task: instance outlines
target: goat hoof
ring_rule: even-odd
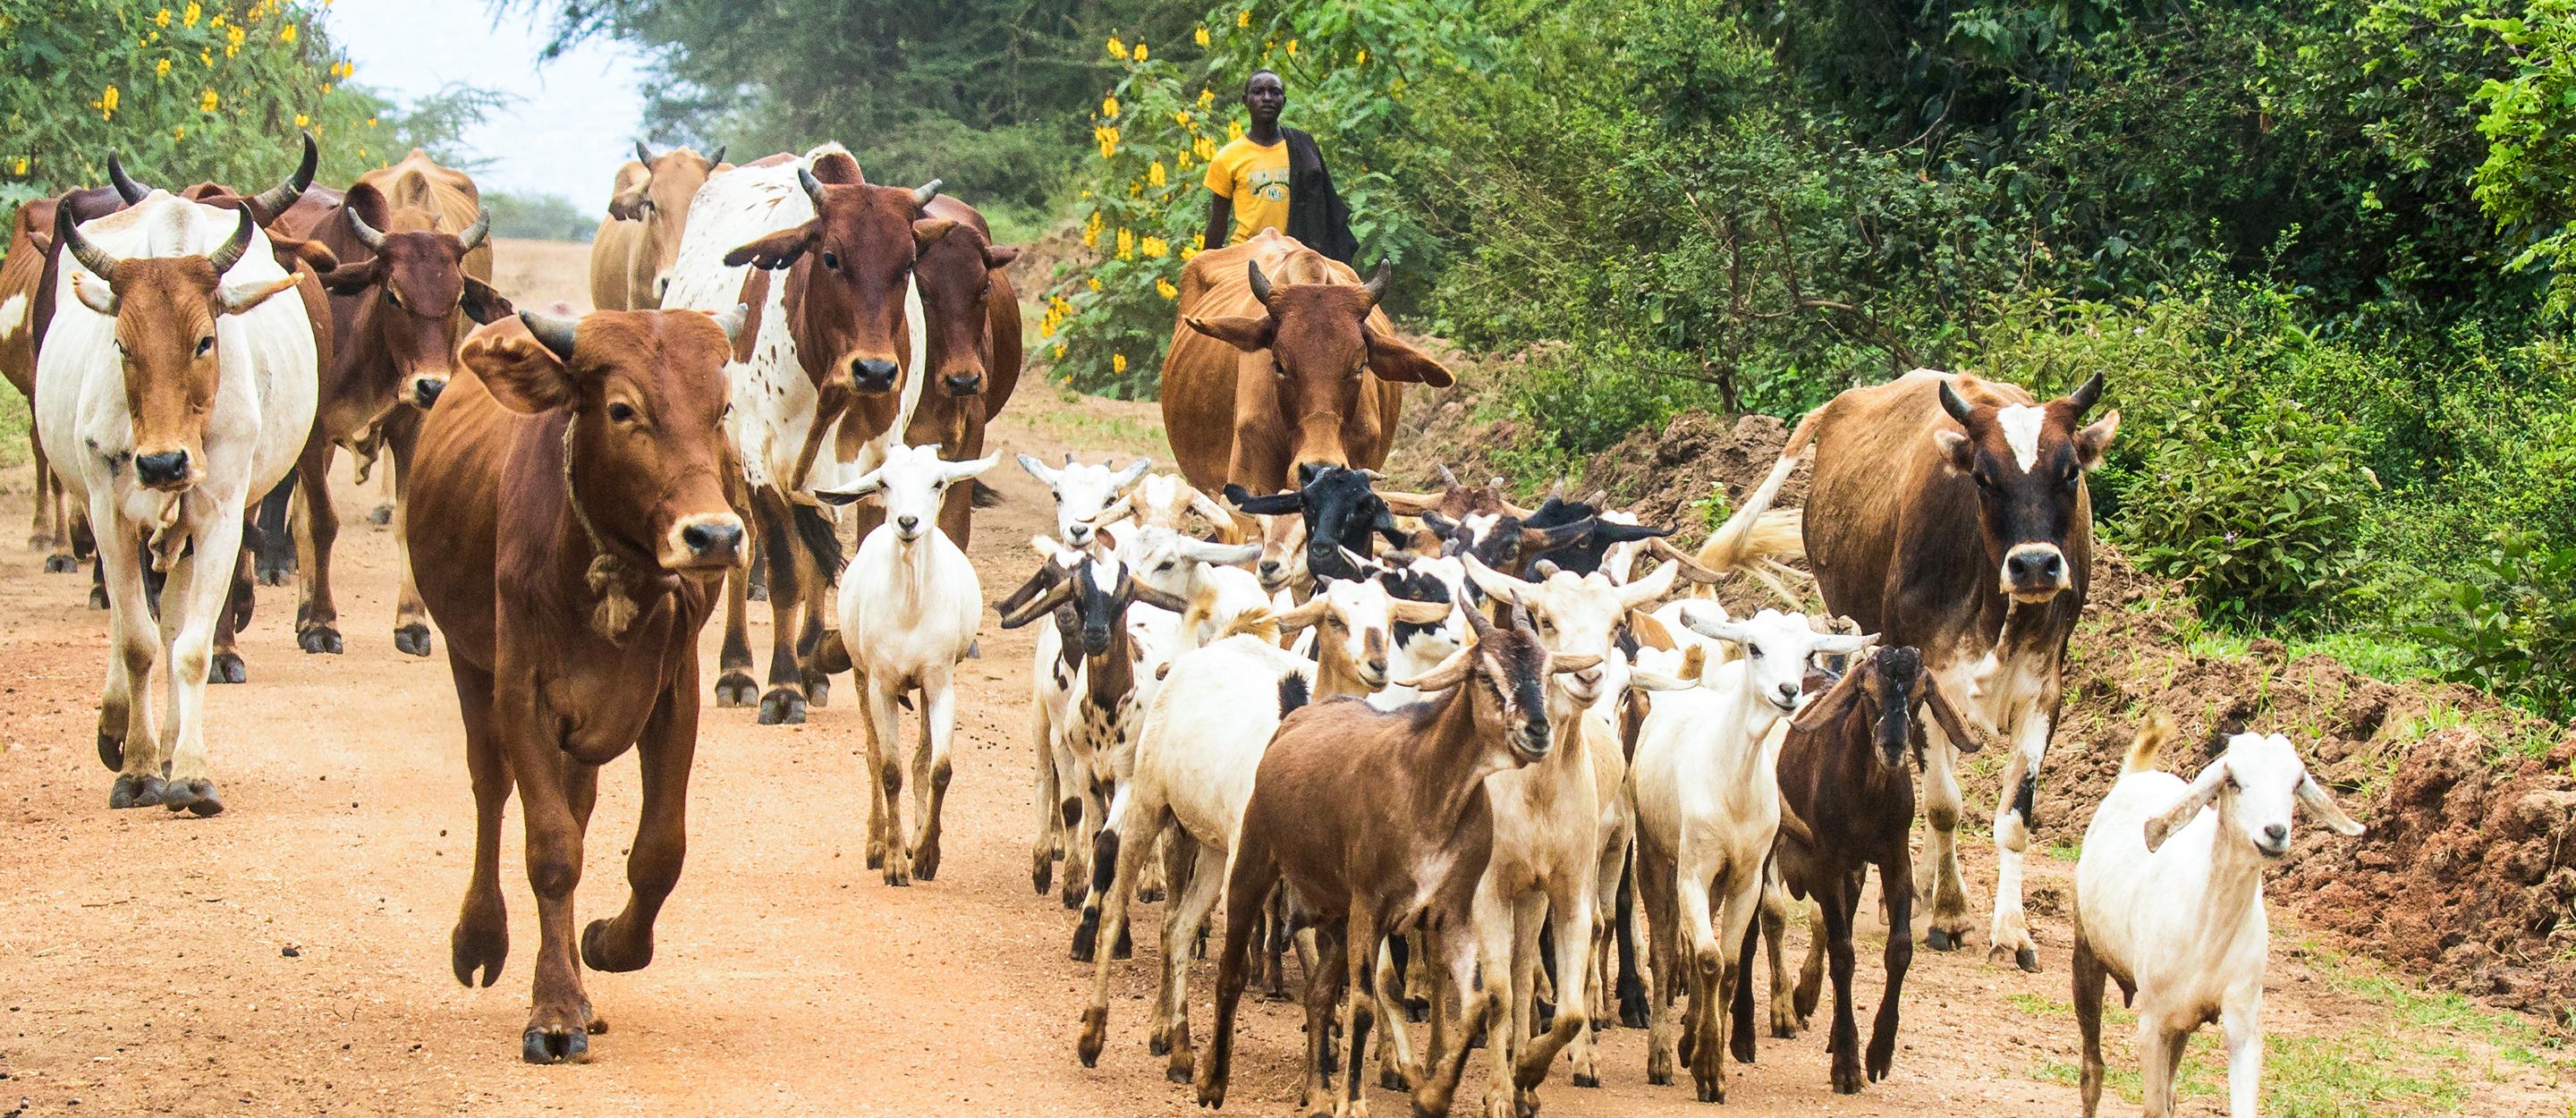
[[[1599,1088],[1601,1084],[1597,1074],[1581,1072],[1576,1072],[1571,1075],[1571,1085],[1580,1088]]]
[[[88,608],[95,611],[104,611],[111,608],[104,588],[93,586],[88,599]]]
[[[1095,961],[1098,920],[1097,912],[1087,912],[1075,929],[1069,951],[1070,958],[1073,962],[1087,963]]]
[[[1858,1067],[1845,1067],[1841,1061],[1837,1059],[1831,1073],[1831,1084],[1833,1093],[1844,1095],[1857,1095],[1862,1089],[1862,1080]]]
[[[451,969],[459,982],[470,989],[478,985],[488,988],[497,981],[507,957],[509,939],[504,921],[488,910],[478,913],[469,908],[468,915],[460,919],[451,934]],[[482,975],[479,984],[475,978],[478,972]]]
[[[379,504],[367,513],[366,520],[369,524],[377,526],[385,526],[390,524],[394,513],[394,506],[390,504]]]
[[[886,847],[882,840],[872,838],[867,845],[864,862],[867,869],[881,869],[885,859]]]
[[[1042,897],[1048,892],[1053,882],[1053,859],[1033,859],[1032,880],[1035,894]]]
[[[208,682],[212,684],[244,684],[247,679],[246,666],[241,656],[234,652],[222,652],[214,655],[209,663]]]
[[[1392,1068],[1380,1068],[1378,1083],[1382,1090],[1399,1092],[1410,1090],[1409,1085],[1401,1072]]]
[[[1081,883],[1089,876],[1080,865],[1068,863],[1066,870],[1066,878],[1063,889],[1059,892],[1060,906],[1067,910],[1075,910],[1082,907],[1086,892]]]
[[[545,1065],[573,1062],[587,1062],[588,1044],[586,1029],[566,1031],[556,1031],[540,1027],[530,1027],[523,1035],[522,1059],[527,1063]]]
[[[1113,960],[1128,960],[1132,958],[1134,947],[1129,927],[1122,927],[1113,949]]]
[[[1096,1067],[1096,1063],[1103,1046],[1107,1015],[1105,1006],[1086,1007],[1082,1021],[1082,1029],[1077,1041],[1077,1056],[1085,1068]]]
[[[758,685],[747,673],[737,669],[724,673],[717,682],[714,690],[717,706],[721,708],[743,708],[752,706],[758,700],[759,692]]]
[[[165,790],[164,780],[156,776],[137,777],[130,775],[122,775],[113,783],[109,805],[112,810],[153,806],[161,803]]]
[[[1193,1069],[1185,1064],[1177,1064],[1166,1068],[1166,1077],[1169,1082],[1185,1086],[1191,1084],[1194,1078]]]
[[[1134,899],[1139,903],[1156,903],[1166,899],[1163,889],[1157,887],[1145,886],[1138,889]]]
[[[1403,1002],[1405,1015],[1410,1023],[1422,1023],[1428,1020],[1429,1003],[1427,999],[1408,997]]]
[[[1989,963],[2000,964],[2009,956],[2013,964],[2023,971],[2029,973],[2039,973],[2041,969],[2035,948],[2026,946],[2013,951],[1999,945],[1990,950]]]
[[[78,573],[79,567],[77,560],[67,553],[55,553],[47,556],[44,566],[45,573]]]
[[[1157,1030],[1148,1038],[1148,1047],[1149,1055],[1159,1057],[1169,1055],[1170,1045],[1167,1033]]]
[[[394,635],[394,644],[399,652],[416,657],[428,657],[432,650],[432,639],[429,629],[424,623],[415,622],[396,628]]]
[[[805,697],[792,688],[780,687],[769,691],[760,702],[758,721],[760,725],[801,724],[806,720],[807,704]]]
[[[1937,927],[1927,929],[1925,936],[1925,946],[1931,950],[1945,952],[1957,950],[1964,945],[1964,941],[1955,934]]]
[[[210,817],[220,813],[224,808],[212,780],[199,779],[171,780],[165,786],[159,799],[160,805],[173,813],[186,810],[200,817]]]
[[[300,630],[297,635],[298,647],[306,653],[340,655],[343,651],[343,641],[339,632],[330,626],[322,625],[313,625]]]

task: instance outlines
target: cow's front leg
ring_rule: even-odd
[[[255,602],[255,587],[253,569],[257,556],[255,547],[244,546],[232,575],[225,603],[219,614],[213,638],[213,649],[207,677],[210,684],[241,684],[247,681],[246,664],[238,650],[238,632],[250,622]]]
[[[2027,927],[2022,895],[2023,862],[2028,845],[2039,771],[2048,745],[2052,721],[2048,714],[2035,712],[2021,719],[2014,732],[2014,753],[2007,763],[1994,824],[1994,837],[1997,853],[1997,888],[1991,932],[1990,963],[2010,961],[2026,972],[2037,973],[2040,968],[2034,941]]]
[[[317,440],[306,448],[297,468],[296,481],[301,499],[292,525],[295,536],[300,601],[296,621],[297,644],[305,653],[338,655],[343,651],[342,637],[336,627],[337,615],[330,579],[330,569],[340,523],[331,499],[328,472],[336,451],[331,444]]]
[[[161,803],[171,811],[188,810],[201,817],[218,814],[223,806],[210,775],[205,738],[204,699],[215,631],[233,589],[233,575],[241,557],[241,521],[238,515],[217,512],[194,535],[194,552],[179,560],[163,594],[163,627],[170,635],[170,658],[167,665],[169,700],[166,724],[161,728],[169,770]]]
[[[803,571],[812,564],[803,541],[798,537],[787,497],[773,489],[762,489],[755,496],[768,563],[769,602],[773,615],[773,645],[767,677],[768,689],[760,701],[758,720],[763,725],[800,724],[806,719],[807,701],[803,669],[795,647],[805,615],[801,596],[808,588],[802,582]]]
[[[583,868],[583,816],[576,799],[582,765],[563,752],[551,728],[557,724],[535,702],[530,681],[508,682],[512,676],[533,670],[504,656],[501,675],[505,699],[496,705],[524,815],[527,876],[538,905],[540,939],[532,988],[532,1012],[522,1036],[522,1059],[534,1064],[586,1061],[592,1014],[574,953],[573,899]]]
[[[120,526],[98,534],[98,576],[110,590],[112,649],[109,659],[96,737],[100,762],[119,773],[110,794],[111,809],[159,804],[164,790],[162,759],[147,703],[135,690],[148,682],[162,646],[149,609],[137,538]],[[93,523],[115,524],[104,501],[93,502]]]
[[[396,544],[400,580],[393,640],[398,651],[412,656],[425,657],[431,654],[432,638],[427,622],[427,612],[420,596],[408,557],[407,532],[404,525],[409,458],[420,424],[415,421],[396,425],[389,438],[393,463],[393,487],[395,495],[391,520]]]
[[[728,570],[725,577],[724,635],[719,656],[720,676],[714,687],[718,708],[748,707],[757,703],[760,694],[758,685],[751,675],[753,657],[748,643],[747,618],[748,585],[761,562],[761,550],[758,545],[759,533],[754,532],[746,564]]]
[[[1925,945],[1935,951],[1953,951],[1965,946],[1968,923],[1956,835],[1963,805],[1956,772],[1959,755],[1938,725],[1923,726],[1927,739],[1923,778],[1923,814],[1931,836],[1931,856],[1925,869],[1931,875],[1928,889],[1918,881],[1917,894],[1929,893],[1932,902],[1925,933]]]
[[[647,966],[653,957],[655,918],[680,876],[686,852],[686,793],[693,763],[699,707],[693,681],[697,679],[695,646],[687,645],[681,664],[638,740],[643,802],[627,866],[630,894],[626,907],[613,919],[593,922],[585,928],[581,942],[581,957],[592,969],[609,972],[633,971]]]

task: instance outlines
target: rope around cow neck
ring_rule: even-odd
[[[641,611],[635,594],[654,578],[637,569],[634,564],[614,552],[595,527],[574,487],[572,474],[573,450],[578,411],[568,410],[562,448],[562,470],[567,504],[595,552],[586,572],[586,584],[596,599],[589,622],[593,630],[613,644],[620,642]]]

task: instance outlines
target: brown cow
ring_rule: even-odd
[[[1005,267],[1019,256],[1018,248],[993,245],[982,215],[960,200],[943,196],[932,200],[914,226],[917,251],[913,274],[923,305],[926,365],[918,403],[900,441],[913,446],[937,444],[943,460],[970,461],[983,457],[985,425],[1007,404],[1021,373],[1023,340],[1019,306]],[[970,542],[973,485],[950,486],[939,518],[941,530],[962,549]]]
[[[718,579],[738,562],[745,532],[725,493],[724,366],[738,313],[719,323],[696,311],[597,312],[578,321],[532,313],[476,331],[460,356],[474,376],[455,378],[422,425],[406,527],[424,600],[444,632],[464,724],[467,761],[478,809],[475,861],[451,944],[453,974],[466,985],[497,981],[509,939],[497,874],[502,811],[515,783],[525,818],[527,875],[538,900],[540,940],[522,1058],[538,1064],[585,1058],[588,1033],[606,1030],[584,991],[579,965],[616,973],[642,968],[653,956],[653,922],[683,867],[686,795],[699,716],[697,634],[711,611]],[[615,919],[590,923],[574,960],[573,898],[600,767],[633,747],[641,754],[643,808],[628,863],[631,900]]]
[[[1848,390],[1802,419],[1783,452],[1784,465],[1815,444],[1815,462],[1802,535],[1829,612],[1849,617],[1889,645],[1917,647],[1934,679],[1975,731],[2007,737],[2012,744],[1994,827],[1999,872],[1990,956],[2035,972],[2038,963],[2021,904],[2021,865],[2035,802],[2037,774],[2058,718],[2065,650],[2089,588],[2091,532],[2085,473],[2098,466],[2120,423],[2116,410],[2086,427],[2081,422],[2103,391],[2098,373],[2069,396],[2041,404],[2019,386],[1919,369],[1890,383]],[[1961,806],[1955,743],[1938,723],[1927,726],[1924,809],[1933,831],[1934,888],[1925,944],[1939,951],[1963,946],[1967,917],[1954,836]]]
[[[420,417],[450,379],[456,346],[472,323],[488,323],[510,313],[509,303],[490,287],[489,221],[472,181],[462,173],[439,166],[416,149],[400,163],[363,175],[335,208],[324,211],[308,230],[343,262],[322,279],[330,298],[334,345],[325,364],[315,422],[295,472],[303,513],[294,525],[295,565],[301,577],[296,639],[305,652],[339,654],[343,647],[329,575],[339,522],[329,491],[329,468],[339,448],[347,447],[370,463],[380,446],[391,454],[396,490],[398,547],[408,537],[398,529],[404,478]],[[395,621],[395,647],[409,655],[429,656],[432,637],[406,561]],[[264,503],[263,522],[285,527],[283,487]],[[283,568],[280,538],[264,563],[273,576]]]
[[[1162,370],[1161,397],[1168,435],[1184,477],[1205,491],[1217,492],[1230,482],[1258,495],[1294,488],[1307,468],[1330,465],[1376,470],[1387,458],[1405,382],[1447,387],[1454,379],[1436,361],[1395,337],[1391,322],[1377,306],[1390,280],[1386,265],[1364,285],[1354,270],[1272,230],[1245,242],[1200,253],[1184,268],[1176,327]]]
[[[651,309],[659,306],[667,274],[677,257],[690,205],[699,187],[723,164],[724,147],[706,157],[687,147],[673,148],[656,157],[640,140],[636,145],[637,159],[621,166],[609,206],[591,245],[588,280],[596,309]]]

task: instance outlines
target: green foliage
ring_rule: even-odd
[[[2356,562],[2352,533],[2367,492],[2344,431],[2295,400],[2268,394],[2260,384],[2215,384],[2208,395],[2178,413],[2169,437],[2153,444],[2147,460],[2121,496],[2130,514],[2120,523],[2143,567],[2188,582],[2207,610],[2220,615],[2275,611],[2344,587]]]
[[[2438,594],[2442,607],[2434,622],[2414,627],[2414,636],[2451,654],[2447,677],[2481,686],[2525,702],[2545,717],[2558,721],[2576,714],[2576,545],[2554,542],[2538,532],[2509,531],[2498,535],[2464,579],[2448,582]]]
[[[1427,252],[1427,233],[1403,203],[1388,166],[1416,125],[1410,90],[1420,75],[1455,72],[1478,59],[1489,42],[1468,17],[1475,6],[1460,0],[1378,0],[1356,3],[1275,2],[1257,7],[1227,2],[1205,12],[1202,23],[1167,45],[1109,35],[1102,44],[1122,75],[1090,116],[1091,146],[1077,175],[1083,256],[1042,319],[1043,355],[1082,390],[1135,399],[1156,394],[1161,354],[1171,339],[1181,267],[1203,244],[1210,195],[1202,186],[1206,163],[1248,123],[1239,101],[1242,83],[1257,68],[1278,70],[1290,94],[1284,123],[1316,132],[1340,193],[1351,208],[1360,261],[1387,261],[1408,270]]]
[[[417,144],[437,145],[477,117],[489,98],[458,90],[415,115],[399,114],[386,99],[346,82],[355,68],[330,41],[318,20],[320,4],[298,0],[172,0],[0,0],[0,206],[106,182],[105,157],[116,152],[131,173],[151,184],[175,189],[203,180],[262,190],[290,172],[300,154],[293,136],[309,130],[321,145],[323,180],[345,180]]]
[[[588,242],[595,236],[601,217],[560,196],[485,192],[481,200],[491,216],[493,236],[545,240]]]
[[[2469,24],[2490,32],[2511,48],[2517,62],[2510,76],[2486,81],[2474,96],[2485,111],[2478,128],[2491,144],[2475,175],[2475,196],[2506,234],[2524,246],[2510,266],[2518,269],[2546,261],[2553,273],[2548,292],[2548,309],[2562,315],[2576,311],[2576,150],[2576,3],[2569,0],[2528,0],[2521,13],[2469,19]]]

